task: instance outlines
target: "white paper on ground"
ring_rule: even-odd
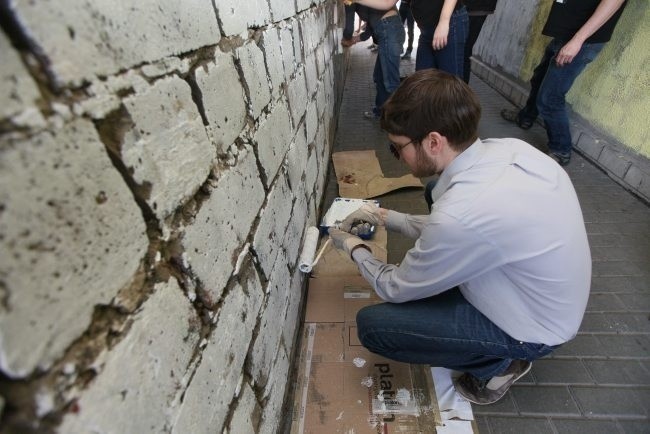
[[[452,376],[455,372],[445,368],[433,367],[431,369],[439,408],[442,420],[445,426],[437,429],[437,433],[454,434],[473,433],[471,422],[474,419],[472,411],[471,404],[456,392],[452,382]],[[450,420],[453,418],[461,420]]]

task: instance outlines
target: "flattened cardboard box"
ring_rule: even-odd
[[[375,434],[402,433],[408,434],[436,432],[436,426],[442,425],[429,367],[396,362],[373,354],[364,348],[358,340],[355,321],[357,312],[365,306],[382,302],[362,276],[340,275],[310,279],[305,324],[301,348],[299,372],[294,403],[292,434],[371,433]]]

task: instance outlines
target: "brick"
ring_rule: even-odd
[[[261,120],[258,128],[253,137],[253,141],[256,145],[259,158],[266,178],[267,186],[272,182],[285,158],[286,154],[290,147],[292,135],[291,122],[288,108],[284,102],[282,102],[273,108],[271,112],[265,119]]]
[[[621,301],[617,295],[613,294],[604,294],[596,293],[592,292],[589,297],[587,308],[587,312],[594,312],[617,311],[625,310],[625,305]]]
[[[265,398],[267,398],[267,404],[264,410],[259,432],[261,434],[274,434],[279,432],[278,428],[284,416],[282,409],[287,384],[287,380],[289,369],[289,360],[283,348],[280,349],[278,356],[271,370],[271,377],[265,390]]]
[[[258,403],[255,394],[248,384],[243,384],[241,392],[228,428],[228,432],[235,434],[236,433],[252,433],[257,432],[257,428],[261,415],[261,408]]]
[[[36,367],[47,368],[89,325],[95,304],[108,304],[121,288],[130,283],[143,258],[149,243],[142,215],[123,179],[114,167],[92,124],[84,120],[77,120],[54,132],[36,135],[29,141],[6,142],[1,152],[0,175],[0,205],[2,212],[0,223],[0,269],[7,306],[0,311],[0,369],[13,379],[29,375]]]
[[[239,79],[239,75],[235,67],[233,57],[229,54],[217,50],[215,54],[215,61],[195,70],[196,83],[201,91],[205,114],[210,127],[211,137],[216,145],[219,152],[223,153],[241,133],[246,121],[245,93]]]
[[[642,170],[633,162],[632,165],[626,173],[624,179],[624,180],[635,192],[643,197],[647,200],[650,200],[650,184],[649,177],[648,173]]]
[[[318,74],[316,64],[316,56],[313,54],[308,56],[305,62],[305,73],[307,89],[307,99],[311,100],[318,88]]]
[[[612,421],[590,420],[562,419],[552,418],[551,422],[555,428],[556,432],[560,434],[589,433],[590,434],[609,434],[617,432],[616,423]]]
[[[294,45],[293,49],[296,63],[299,64],[303,62],[305,57],[303,52],[302,41],[303,39],[301,33],[300,24],[297,19],[292,19],[291,21],[292,37]]]
[[[594,262],[592,266],[592,272],[594,276],[625,276],[644,275],[644,267],[636,263],[627,261],[607,261],[603,262]]]
[[[307,143],[312,143],[315,139],[316,135],[319,125],[318,120],[317,107],[316,102],[313,100],[308,103],[306,111],[305,122]]]
[[[291,17],[296,14],[296,7],[294,1],[278,0],[269,0],[272,18],[273,22],[277,22]]]
[[[599,164],[619,178],[624,178],[625,174],[630,166],[630,161],[626,156],[609,147],[606,143],[598,159]]]
[[[279,33],[277,27],[269,27],[262,33],[262,47],[265,57],[266,64],[271,85],[272,97],[274,100],[279,97],[281,86],[285,82],[284,69]]]
[[[501,434],[518,434],[522,433],[533,434],[546,434],[553,431],[550,424],[546,419],[519,418],[503,417],[488,417],[487,421],[489,424],[491,432]]]
[[[599,158],[604,149],[605,145],[601,140],[596,139],[584,131],[577,139],[575,146],[594,160],[598,161]]]
[[[254,328],[263,298],[262,286],[253,266],[249,266],[246,273],[241,280],[241,284],[237,283],[229,292],[225,298],[217,317],[216,325],[208,339],[208,343],[201,355],[200,363],[184,393],[184,398],[171,431],[175,433],[196,433],[221,432],[232,401],[238,386]]]
[[[631,357],[638,358],[647,357],[650,351],[650,340],[647,335],[602,335],[597,337],[601,344],[600,348],[596,347],[590,352],[594,355],[617,357]]]
[[[566,386],[555,387],[551,386],[522,386],[516,385],[509,390],[513,395],[518,407],[521,412],[526,414],[561,415],[580,415],[580,411],[573,400]]]
[[[220,31],[211,2],[198,2],[187,8],[179,8],[175,0],[164,0],[153,3],[136,3],[123,7],[117,7],[111,2],[87,2],[83,0],[70,0],[63,8],[57,1],[31,2],[19,2],[12,6],[19,20],[34,41],[41,47],[49,59],[52,70],[61,80],[68,83],[81,84],[84,79],[92,79],[95,75],[106,76],[139,64],[190,51],[204,46],[219,43]]]
[[[628,310],[633,311],[639,311],[650,312],[650,298],[647,294],[635,293],[630,294],[618,294],[617,296],[622,302]]]
[[[639,361],[627,360],[585,360],[585,364],[595,379],[597,383],[601,384],[624,385],[645,385],[650,384],[650,373],[640,365]]]
[[[625,313],[587,313],[584,317],[580,330],[583,332],[606,333],[646,333],[650,332],[650,324],[648,320],[647,315],[643,314]]]
[[[618,423],[626,434],[648,434],[648,426],[650,423],[650,419],[647,417],[641,420],[619,420]]]
[[[212,3],[216,6],[219,18],[222,24],[222,29],[226,36],[237,35],[247,32],[248,28],[254,27],[256,28],[261,27],[270,21],[271,16],[267,0],[250,0],[246,1],[234,0],[214,0]]]
[[[534,362],[531,372],[539,384],[593,384],[593,380],[590,376],[583,363],[579,360],[549,359],[542,359]]]
[[[202,282],[206,292],[206,303],[211,304],[219,300],[221,293],[232,273],[239,251],[245,243],[254,220],[264,200],[263,186],[260,181],[254,154],[251,148],[247,147],[240,152],[236,166],[221,173],[215,187],[201,207],[191,225],[186,228],[182,243],[184,247],[187,262],[195,276]]]
[[[279,31],[281,44],[282,57],[283,61],[285,77],[284,78],[286,83],[290,84],[291,79],[295,72],[297,67],[294,49],[293,32],[290,24],[285,24],[279,27]]]
[[[290,82],[287,91],[293,125],[298,125],[305,112],[309,100],[308,98],[305,73],[302,67],[300,67],[293,78]]]
[[[640,417],[647,416],[647,412],[641,403],[643,398],[641,391],[629,388],[603,387],[587,387],[571,386],[572,391],[584,413],[586,417],[603,416],[633,416]]]
[[[79,412],[67,412],[59,432],[163,432],[168,425],[175,399],[181,392],[181,379],[185,377],[196,346],[199,340],[200,322],[196,312],[174,279],[156,285],[153,294],[138,312],[128,333],[96,366],[100,367],[99,375],[91,382],[78,400]],[[143,411],[143,402],[147,411]]]
[[[262,211],[256,232],[253,241],[253,247],[262,268],[268,277],[275,266],[276,257],[282,246],[292,212],[293,200],[292,194],[287,184],[284,176],[281,176],[273,186],[267,198],[266,206]]]
[[[164,219],[196,192],[207,178],[216,155],[215,150],[208,138],[198,110],[192,99],[190,87],[186,82],[175,76],[158,81],[149,89],[124,100],[124,104],[132,122],[132,127],[125,137],[120,150],[125,165],[132,171],[134,181],[141,185],[150,185],[145,200],[159,219]]]
[[[301,12],[305,10],[310,8],[312,3],[312,0],[296,0],[296,5],[298,13],[299,12]]]
[[[241,65],[244,77],[248,90],[249,97],[253,118],[256,119],[260,116],[261,111],[268,105],[271,99],[270,85],[264,64],[264,55],[261,49],[253,42],[249,42],[237,49],[237,57]]]
[[[289,185],[294,194],[298,198],[301,191],[304,198],[305,186],[305,177],[306,165],[308,158],[308,151],[307,140],[305,136],[305,128],[304,126],[299,129],[287,154],[287,166]]]
[[[297,267],[296,267],[291,278],[290,295],[289,293],[286,318],[283,329],[283,340],[290,355],[297,342],[297,338],[296,334],[300,324],[302,303],[306,285],[305,281],[307,277],[299,271]]]
[[[38,88],[23,64],[21,59],[17,52],[13,48],[4,33],[0,33],[0,50],[3,54],[3,59],[0,65],[0,99],[3,103],[0,109],[0,119],[9,117],[32,106],[39,95]]]
[[[282,355],[281,341],[287,306],[290,294],[290,277],[285,264],[279,264],[270,278],[267,290],[268,296],[260,319],[259,332],[252,345],[250,359],[250,373],[257,388],[264,388],[271,387],[273,376],[278,374],[273,369],[275,360]]]
[[[307,202],[304,190],[304,186],[301,184],[298,190],[293,190],[295,201],[282,246],[286,254],[289,266],[295,265],[302,246],[301,242],[303,232],[305,228],[307,216]]]

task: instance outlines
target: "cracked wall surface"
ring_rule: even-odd
[[[1,0],[0,6],[0,257],[0,432],[175,432],[275,432],[280,428],[303,299],[303,278],[296,265],[306,227],[317,223],[344,74],[344,58],[339,46],[342,6],[334,0],[239,0],[131,2],[73,0],[53,1]]]

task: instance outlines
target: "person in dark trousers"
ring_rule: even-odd
[[[501,111],[502,119],[516,123],[521,129],[530,129],[539,114],[543,119],[546,129],[550,154],[562,167],[570,163],[572,143],[565,97],[575,80],[588,64],[594,60],[610,38],[626,4],[626,0],[556,0],[553,4],[542,33],[553,38],[546,48],[541,61],[534,70],[531,80],[531,90],[525,107],[519,111],[505,109]]]
[[[472,55],[473,48],[479,36],[484,23],[488,15],[493,14],[496,8],[497,0],[464,0],[468,12],[469,20],[469,28],[464,50],[463,74],[463,78],[466,83],[469,83],[471,68],[471,63],[470,58]]]
[[[407,48],[401,58],[405,60],[410,58],[412,53],[414,38],[414,26],[415,22],[412,14],[410,4],[410,0],[402,0],[400,4],[399,11],[400,16],[402,21],[403,26],[405,22],[407,26],[407,34],[408,38],[407,43]]]
[[[526,374],[534,361],[548,354],[577,335],[586,307],[590,290],[592,262],[582,213],[575,190],[567,173],[548,156],[527,143],[514,138],[480,139],[477,132],[482,111],[477,96],[461,78],[433,69],[425,69],[410,75],[384,105],[380,126],[388,133],[391,151],[418,177],[438,175],[438,180],[430,195],[432,205],[429,215],[413,215],[366,204],[345,218],[338,228],[329,228],[329,235],[334,246],[347,254],[384,303],[363,307],[356,316],[358,339],[369,351],[400,362],[439,366],[463,372],[454,382],[457,392],[475,404],[491,404],[501,399],[513,383]],[[397,266],[375,257],[363,240],[350,233],[358,220],[378,225],[414,240],[414,244]]]
[[[378,120],[381,113],[382,106],[388,98],[400,84],[400,58],[404,44],[405,34],[396,6],[397,0],[384,1],[379,7],[372,7],[373,0],[342,0],[345,5],[353,9],[372,31],[372,36],[378,46],[377,55],[373,75],[376,91],[375,104],[372,110],[363,113],[365,118]],[[349,9],[346,9],[346,20],[343,41],[349,41],[346,36],[351,35],[354,27],[353,14],[352,20],[348,20]],[[351,39],[353,44],[357,39]]]

